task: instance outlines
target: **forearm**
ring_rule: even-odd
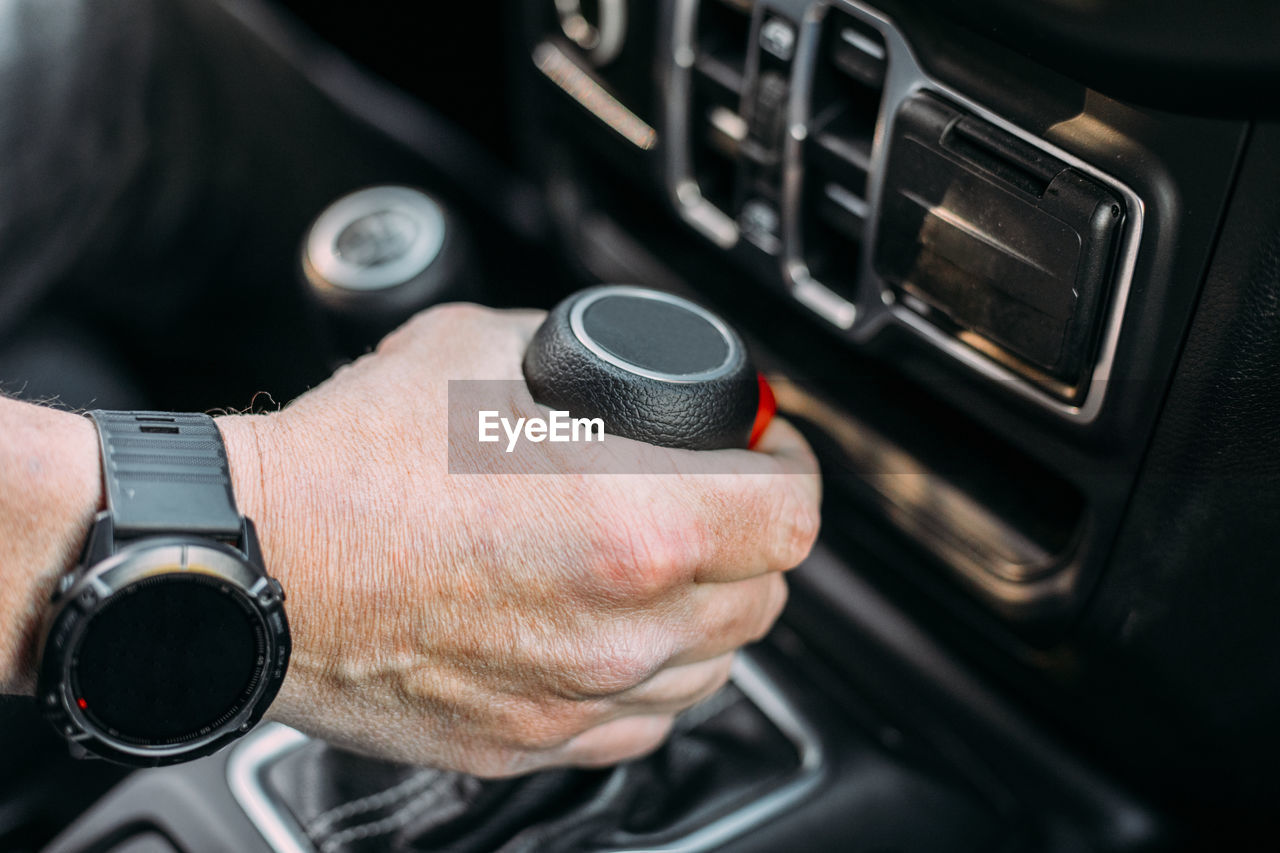
[[[73,565],[102,499],[99,456],[95,431],[87,419],[73,414],[0,397],[0,693],[29,693],[33,688],[40,619],[59,575]]]

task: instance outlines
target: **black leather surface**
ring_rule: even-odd
[[[359,851],[505,851],[571,851],[648,848],[675,840],[784,784],[799,765],[795,747],[732,685],[683,715],[671,740],[649,757],[604,770],[555,770],[509,780],[483,780],[461,774],[371,760],[315,741],[279,763],[267,773],[269,781],[321,853],[355,853]]]
[[[550,407],[568,411],[575,417],[602,418],[608,433],[661,446],[701,450],[746,447],[758,407],[759,392],[755,368],[746,356],[725,378],[706,382],[675,383],[650,379],[624,370],[599,358],[574,337],[568,319],[572,305],[586,290],[556,305],[535,335],[524,360],[524,374],[535,400]]]

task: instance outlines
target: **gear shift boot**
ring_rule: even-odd
[[[785,731],[737,686],[731,685],[681,717],[670,740],[652,755],[608,769],[547,771],[515,779],[491,780],[365,758],[314,740],[264,768],[262,778],[267,796],[291,817],[300,839],[323,853],[355,853],[359,851],[561,851],[650,849],[704,833],[711,842],[726,818],[763,801],[777,801],[812,769],[805,766],[803,745]]]

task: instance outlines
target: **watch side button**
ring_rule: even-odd
[[[256,596],[258,602],[262,607],[267,608],[282,604],[285,597],[283,587],[277,580],[267,577],[262,577],[249,592]]]
[[[64,574],[60,577],[55,587],[50,596],[51,602],[66,594],[75,583],[76,575],[75,570]]]

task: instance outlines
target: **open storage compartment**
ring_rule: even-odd
[[[1109,291],[1124,212],[1121,200],[1112,190],[1053,156],[933,96],[921,93],[904,102],[894,124],[873,263],[876,271],[906,305],[970,347],[1035,382],[1065,401],[1074,402],[1086,393]]]

